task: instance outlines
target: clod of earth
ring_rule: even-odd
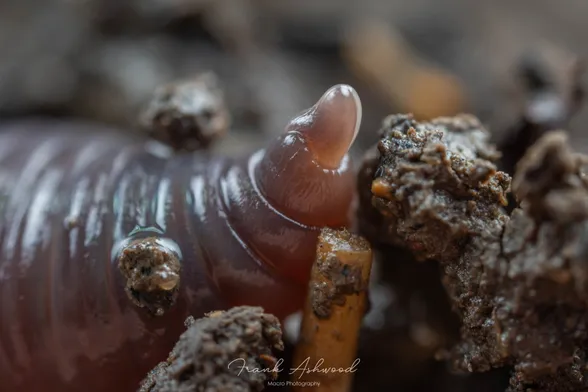
[[[585,389],[587,361],[585,351],[588,341],[588,270],[586,263],[588,236],[588,184],[585,173],[587,157],[571,152],[563,132],[547,133],[528,151],[518,166],[513,183],[513,190],[521,204],[510,215],[503,209],[510,183],[510,176],[496,170],[495,162],[499,156],[488,140],[488,134],[475,117],[465,116],[437,119],[427,123],[419,123],[409,116],[389,116],[384,122],[377,153],[372,152],[362,171],[361,184],[370,184],[371,197],[362,191],[362,208],[366,216],[377,216],[374,224],[364,221],[363,225],[380,240],[405,246],[420,260],[431,259],[440,263],[443,271],[442,279],[451,301],[462,322],[462,340],[446,356],[456,369],[468,372],[483,372],[497,367],[510,366],[514,368],[509,390],[571,391]]]
[[[182,335],[166,361],[161,363],[151,371],[143,382],[139,392],[191,392],[202,391],[235,392],[250,392],[263,390],[266,380],[277,375],[269,371],[257,372],[245,371],[243,365],[250,369],[272,369],[276,361],[272,350],[283,350],[282,333],[278,319],[272,315],[263,313],[263,308],[242,306],[229,309],[231,310],[214,312],[201,319],[188,318],[185,323],[187,330]]]

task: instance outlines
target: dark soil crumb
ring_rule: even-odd
[[[364,203],[373,201],[373,206],[381,215],[380,225],[377,229],[383,240],[392,244],[407,244],[419,259],[436,258],[440,254],[443,259],[454,259],[461,255],[464,243],[474,232],[489,236],[499,236],[504,219],[501,206],[506,202],[505,194],[510,182],[508,175],[497,171],[493,162],[500,157],[497,151],[488,144],[488,135],[477,119],[471,116],[463,115],[452,118],[440,118],[429,123],[418,123],[410,115],[395,115],[385,118],[382,139],[378,145],[380,158],[368,160],[364,166],[360,183],[366,183],[365,175],[373,174],[370,189],[374,197],[367,199],[364,191]],[[366,210],[371,211],[371,205],[364,206]],[[377,167],[371,166],[376,161]]]
[[[150,237],[132,241],[122,249],[118,259],[118,268],[127,280],[125,290],[131,301],[140,307],[144,307],[153,314],[160,316],[175,303],[179,290],[181,264],[177,254],[168,248],[156,238]]]
[[[364,238],[352,234],[346,230],[336,230],[324,228],[319,237],[317,249],[317,270],[321,278],[313,283],[310,293],[312,306],[315,315],[320,318],[328,318],[331,313],[332,306],[337,305],[341,306],[345,305],[347,295],[359,293],[365,290],[368,282],[362,276],[363,266],[358,263],[349,263],[350,258],[365,258],[367,253],[371,258],[371,248],[369,244]]]
[[[587,365],[583,348],[587,347],[588,295],[586,256],[588,252],[588,183],[582,169],[587,159],[570,151],[563,132],[550,133],[540,139],[519,164],[513,187],[521,205],[509,217],[503,207],[510,180],[507,174],[496,171],[493,161],[499,156],[487,141],[487,133],[475,118],[466,116],[436,120],[429,123],[417,123],[409,116],[391,116],[386,119],[379,146],[380,157],[376,167],[364,168],[363,173],[374,173],[371,206],[381,214],[379,236],[394,244],[404,244],[420,259],[436,259],[443,268],[443,281],[454,308],[462,322],[462,341],[445,355],[458,371],[481,372],[497,367],[511,366],[515,369],[510,382],[511,391],[576,391],[588,388],[585,374]]]
[[[229,114],[225,104],[223,93],[218,84],[217,77],[211,73],[205,73],[191,80],[165,85],[156,90],[150,103],[140,117],[140,126],[147,131],[151,137],[164,143],[179,151],[192,151],[205,148],[217,139],[225,134],[229,125]]]
[[[526,150],[544,134],[549,131],[568,128],[571,118],[579,109],[585,94],[585,89],[581,82],[584,71],[584,65],[577,56],[566,52],[557,47],[544,44],[529,52],[522,58],[517,68],[516,102],[512,105],[518,109],[517,117],[506,132],[500,145],[500,150],[503,154],[503,170],[508,173],[513,173],[516,164],[522,157]]]
[[[246,392],[263,390],[265,381],[277,375],[274,369],[277,360],[272,354],[272,349],[283,350],[282,333],[279,322],[275,316],[263,313],[263,308],[242,306],[233,308],[225,312],[221,311],[214,312],[203,318],[195,320],[192,316],[186,320],[187,331],[183,333],[167,360],[161,363],[151,371],[143,382],[139,392]],[[260,372],[246,371],[243,365],[250,369],[260,369]]]

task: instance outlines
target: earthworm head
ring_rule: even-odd
[[[362,110],[361,102],[356,91],[349,85],[340,84],[332,87],[326,91],[316,104],[290,122],[287,129],[288,132],[298,132],[305,140],[308,148],[312,153],[319,165],[329,169],[337,169],[357,136],[361,122]]]
[[[256,180],[261,191],[269,202],[279,211],[302,224],[320,227],[327,226],[336,227],[348,225],[348,212],[354,195],[355,185],[355,177],[347,154],[356,137],[360,127],[362,110],[358,94],[351,86],[341,84],[332,87],[323,94],[316,104],[290,121],[286,127],[286,131],[268,147],[258,166]]]

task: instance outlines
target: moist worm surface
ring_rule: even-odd
[[[313,108],[291,121],[285,134],[264,149],[242,159],[218,158],[204,153],[173,155],[159,143],[134,139],[124,133],[89,124],[37,120],[0,125],[0,378],[3,390],[54,391],[127,391],[136,389],[141,378],[170,350],[183,328],[183,320],[190,315],[198,317],[209,311],[240,305],[258,305],[281,318],[301,307],[320,226],[345,227],[353,195],[354,177],[346,153],[356,135],[362,111],[354,90],[342,85],[330,89]],[[117,257],[122,247],[131,240],[146,237],[162,238],[179,256],[181,263],[180,291],[176,303],[159,318],[132,303],[125,292],[125,279],[117,268]]]

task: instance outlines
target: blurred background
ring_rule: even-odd
[[[586,43],[588,3],[581,0],[517,0],[470,1],[464,0],[366,0],[361,2],[342,0],[8,0],[0,4],[0,113],[2,117],[38,114],[81,117],[129,128],[134,124],[138,111],[158,85],[211,70],[218,74],[232,118],[231,135],[218,147],[229,150],[262,143],[268,134],[281,131],[289,118],[310,105],[333,83],[346,82],[355,86],[364,102],[364,125],[357,148],[364,149],[375,142],[381,118],[391,112],[409,111],[422,118],[467,111],[476,114],[497,134],[505,129],[520,110],[516,98],[516,68],[528,51],[540,46],[553,46],[564,53],[582,56],[588,54]],[[571,127],[576,135],[588,113],[585,109],[575,119]]]
[[[533,108],[562,112],[565,119],[574,110],[564,108],[577,100],[581,58],[588,57],[588,2],[584,0],[497,0],[479,1],[455,0],[121,0],[5,0],[0,3],[0,119],[35,116],[75,117],[117,126],[132,133],[136,129],[137,117],[157,86],[211,71],[217,74],[231,118],[230,131],[214,148],[224,153],[245,152],[258,147],[283,129],[289,118],[311,105],[334,83],[349,83],[357,89],[364,105],[363,126],[353,152],[358,157],[377,141],[382,117],[395,112],[412,112],[420,119],[467,112],[477,115],[488,127],[499,144]],[[373,292],[374,309],[362,338],[360,371],[356,380],[356,391],[402,390],[503,391],[508,383],[508,368],[477,376],[452,375],[443,364],[434,360],[434,353],[454,340],[459,330],[443,294],[435,264],[417,264],[399,250],[383,250],[385,262]],[[584,132],[588,111],[583,106],[567,125],[577,149],[588,151],[588,138]],[[538,98],[529,91],[549,91],[559,99]]]

